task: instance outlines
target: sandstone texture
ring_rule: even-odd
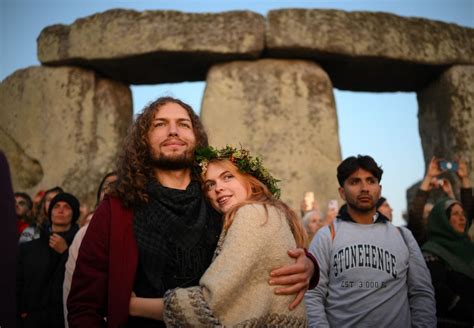
[[[276,178],[281,179],[282,199],[298,212],[305,191],[314,191],[319,204],[325,205],[328,199],[338,198],[337,193],[336,167],[341,159],[341,154],[338,136],[338,126],[332,85],[326,73],[317,65],[311,62],[298,60],[277,60],[265,59],[251,62],[239,61],[214,66],[209,72],[201,112],[201,116],[209,136],[211,145],[221,147],[227,144],[249,148],[253,154],[262,156],[264,164]]]
[[[435,81],[417,94],[419,106],[419,128],[425,160],[427,164],[433,155],[450,160],[457,158],[464,157],[473,164],[474,162],[474,66],[453,66]],[[474,173],[471,165],[470,176],[473,182]]]
[[[96,191],[102,176],[113,168],[121,143],[132,118],[132,103],[130,89],[126,85],[98,77],[93,71],[69,67],[54,68],[40,67],[30,67],[16,72],[0,83],[0,149],[3,149],[9,161],[15,191],[24,191],[34,195],[38,190],[59,186],[79,197],[83,201],[92,206],[95,202]]]
[[[266,36],[266,52],[269,56],[291,58],[307,58],[317,61],[328,73],[336,88],[357,91],[415,91],[423,87],[438,75],[448,66],[455,64],[474,64],[474,29],[436,21],[418,18],[406,18],[391,14],[378,12],[348,12],[336,10],[281,9],[268,12]]]
[[[204,80],[210,66],[219,62],[240,59],[258,58],[264,47],[265,21],[263,16],[247,11],[238,11],[218,13],[184,13],[176,11],[147,11],[139,12],[131,10],[115,9],[76,20],[72,25],[53,25],[44,29],[38,39],[38,57],[41,63],[47,65],[75,65],[89,67],[111,78],[130,84],[149,84]]]

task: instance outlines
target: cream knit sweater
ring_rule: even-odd
[[[216,257],[201,279],[200,286],[185,288],[178,288],[168,292],[165,296],[164,320],[168,327],[260,327],[307,327],[305,305],[301,303],[294,311],[289,311],[288,307],[295,295],[283,296],[273,294],[275,287],[268,284],[270,270],[295,262],[287,254],[288,250],[297,246],[286,219],[281,212],[272,206],[268,206],[268,220],[263,205],[246,205],[238,210],[233,223],[226,234],[222,233],[216,252]]]

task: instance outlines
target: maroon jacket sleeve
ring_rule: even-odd
[[[309,290],[313,289],[318,285],[320,276],[320,270],[319,265],[316,258],[305,248],[304,250],[307,257],[313,262],[314,268],[314,272],[312,277],[311,277],[308,289]]]
[[[80,247],[76,265],[72,280],[71,289],[67,302],[69,327],[85,327],[89,328],[98,327],[104,327],[105,323],[104,319],[107,314],[108,284],[109,258],[109,249],[111,214],[111,209],[110,200],[100,202],[101,204],[94,214]]]

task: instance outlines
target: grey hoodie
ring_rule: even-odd
[[[367,225],[355,223],[346,213],[342,218],[338,218],[334,223],[335,236],[333,241],[329,227],[320,229],[310,245],[310,252],[317,258],[320,268],[320,281],[316,288],[307,292],[305,298],[310,327],[436,327],[436,315],[434,293],[430,275],[418,245],[409,230],[395,227],[380,215],[374,224]]]

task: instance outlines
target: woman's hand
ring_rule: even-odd
[[[288,251],[289,256],[296,258],[296,262],[293,264],[284,266],[275,270],[270,273],[269,285],[283,285],[288,287],[275,288],[275,294],[287,295],[296,294],[294,301],[289,306],[290,311],[302,302],[305,293],[308,288],[315,269],[312,261],[306,257],[304,249],[300,248]]]
[[[54,233],[50,236],[49,241],[49,246],[54,249],[57,253],[63,254],[68,248],[68,246],[65,240],[59,235],[55,233]]]

